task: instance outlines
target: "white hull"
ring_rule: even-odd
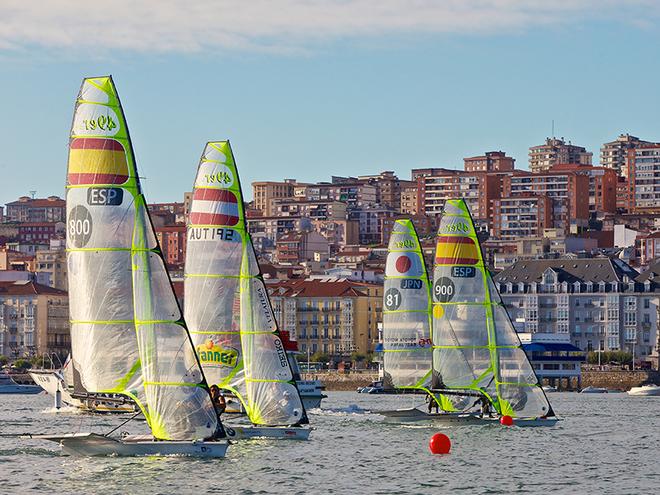
[[[385,417],[385,422],[390,423],[429,422],[436,424],[475,425],[486,425],[499,424],[499,417],[481,417],[477,414],[463,413],[427,413],[414,408],[388,411],[376,411]],[[559,418],[554,417],[552,418],[528,418],[514,419],[514,426],[554,426],[557,422]]]
[[[87,411],[103,413],[126,413],[135,412],[135,406],[129,402],[106,401],[100,396],[82,400],[72,397],[70,390],[62,378],[57,371],[44,370],[29,373],[33,380],[50,395],[54,396],[59,388],[63,402],[61,403]]]
[[[41,387],[34,385],[24,385],[17,383],[7,374],[3,373],[0,377],[0,394],[36,394],[42,391]]]
[[[60,444],[63,451],[71,455],[80,456],[168,456],[172,455],[202,457],[224,457],[229,444],[226,440],[214,441],[162,441],[144,440],[142,436],[136,437],[126,437],[120,440],[93,433],[80,433],[78,434],[32,436],[28,438],[49,440]]]
[[[596,387],[586,387],[579,392],[582,393],[608,393],[608,390],[604,388]]]
[[[249,426],[235,426],[225,425],[225,429],[227,434],[227,438],[232,440],[266,438],[296,440],[307,440],[311,432],[311,428],[293,427],[271,427]]]
[[[631,388],[627,393],[631,396],[660,396],[660,386],[652,385],[645,385],[647,386],[635,387]]]

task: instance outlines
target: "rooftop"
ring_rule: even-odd
[[[0,296],[10,295],[14,296],[37,295],[57,295],[66,296],[67,292],[31,281],[4,282],[0,281]]]

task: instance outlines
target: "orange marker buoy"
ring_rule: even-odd
[[[513,419],[511,416],[505,415],[500,418],[500,423],[505,426],[512,426],[513,424]]]
[[[430,451],[434,454],[449,454],[451,447],[451,442],[448,436],[444,434],[440,433],[435,433],[431,438],[429,442],[429,447]]]

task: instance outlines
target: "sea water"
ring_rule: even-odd
[[[321,409],[309,411],[313,430],[309,441],[265,440],[242,441],[231,446],[225,459],[203,459],[172,457],[130,458],[87,458],[64,455],[53,442],[18,439],[21,433],[107,432],[129,417],[125,415],[94,415],[67,409],[56,412],[49,396],[0,395],[0,494],[130,493],[136,494],[221,493],[229,495],[282,493],[319,494],[556,493],[632,494],[657,493],[660,482],[660,397],[630,397],[625,394],[588,394],[554,393],[548,396],[561,420],[555,427],[521,428],[498,425],[472,426],[393,425],[384,423],[376,410],[424,404],[419,396],[364,395],[351,392],[330,392]],[[453,443],[449,455],[432,455],[428,448],[429,438],[438,431],[447,434]],[[132,421],[117,431],[146,432],[145,422]]]

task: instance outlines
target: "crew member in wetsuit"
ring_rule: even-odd
[[[435,408],[435,412],[439,414],[439,408],[438,403],[435,399],[432,394],[428,393],[425,400],[428,404],[428,413],[430,414],[432,413],[432,409]]]
[[[483,395],[480,399],[481,405],[481,410],[480,417],[490,417],[491,415],[491,405],[489,400],[484,396]]]
[[[224,396],[221,392],[219,387],[215,384],[210,387],[210,393],[213,405],[219,418],[224,411],[225,411],[226,407],[226,401]]]

